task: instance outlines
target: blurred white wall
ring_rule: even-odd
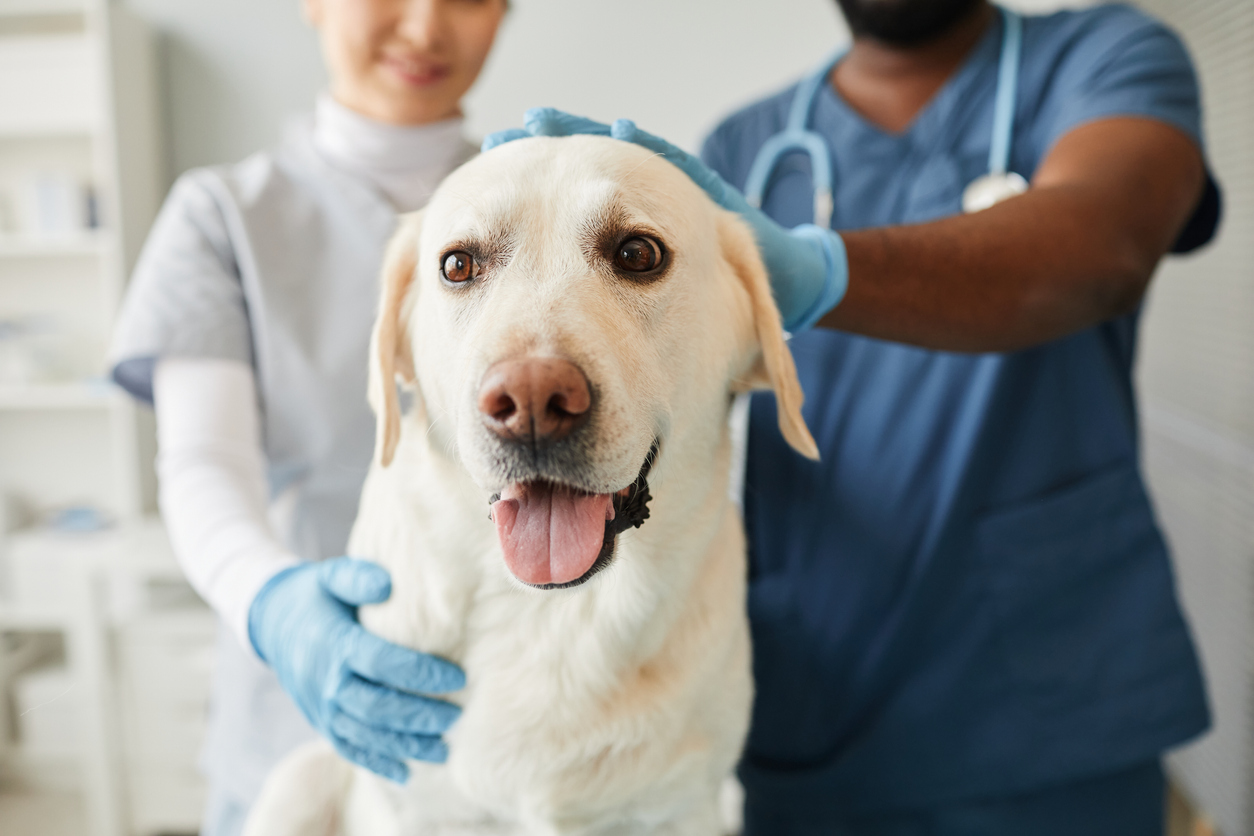
[[[467,104],[471,132],[477,135],[518,123],[525,108],[547,104],[607,119],[627,115],[678,143],[693,149],[716,120],[740,104],[778,88],[816,63],[848,37],[833,0],[636,0],[514,0],[491,60]],[[161,33],[168,164],[171,176],[195,165],[234,160],[275,142],[286,120],[306,110],[325,81],[315,33],[302,19],[299,0],[124,0]]]
[[[742,104],[781,87],[816,64],[848,38],[834,0],[635,0],[627,4],[610,0],[516,0],[493,57],[467,108],[473,130],[480,133],[517,123],[525,107],[547,104],[609,121],[623,115],[691,150],[718,119]]]
[[[317,90],[323,86],[324,73],[315,35],[302,21],[298,0],[121,0],[149,23],[160,37],[159,72],[165,123],[166,165],[171,176],[193,166],[239,159],[276,141],[284,121],[307,108]]]

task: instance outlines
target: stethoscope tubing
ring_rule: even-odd
[[[834,67],[848,52],[843,47],[816,71],[801,81],[790,105],[788,121],[784,130],[769,138],[756,155],[746,179],[745,196],[750,205],[760,209],[771,178],[780,161],[788,154],[797,151],[805,152],[811,161],[811,175],[814,193],[814,225],[830,230],[834,203],[835,178],[831,163],[831,150],[824,136],[808,128],[815,104]],[[1000,54],[988,175],[1005,176],[1009,170],[1022,48],[1022,18],[1018,13],[999,7],[1003,20],[1003,36]]]
[[[989,161],[989,174],[1004,175],[1009,171],[1009,161],[1013,136],[1013,124],[1017,102],[1018,81],[1021,63],[1023,22],[1020,14],[1001,8],[1004,25],[1003,40],[999,63],[998,83],[996,93],[992,138]]]

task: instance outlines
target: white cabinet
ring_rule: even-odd
[[[216,621],[208,610],[150,613],[120,627],[115,634],[117,680],[119,684],[128,803],[132,833],[191,833],[197,830],[205,798],[204,784],[195,767],[207,723],[209,684],[213,668]]]
[[[34,677],[13,678],[8,692],[15,698],[11,715],[39,706],[52,707],[19,719],[19,741],[1,760],[24,782],[48,788],[82,788],[93,836],[142,836],[196,832],[204,801],[204,783],[196,768],[208,714],[209,682],[213,672],[216,617],[192,594],[174,560],[163,526],[153,518],[86,535],[31,530],[11,537],[5,562],[7,599],[0,603],[0,630],[59,631],[65,638],[65,668],[38,670]],[[73,725],[72,739],[56,733],[58,725]]]

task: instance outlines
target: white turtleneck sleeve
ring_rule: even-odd
[[[268,518],[269,501],[254,372],[248,364],[232,360],[170,358],[158,361],[153,378],[154,407],[157,415],[159,503],[176,556],[191,585],[210,604],[246,648],[253,649],[248,633],[248,611],[257,593],[275,574],[300,562],[275,535]]]

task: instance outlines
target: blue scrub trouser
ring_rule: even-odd
[[[1156,759],[1119,772],[1021,795],[961,801],[928,808],[836,822],[823,816],[821,823],[808,818],[802,811],[755,810],[751,800],[746,809],[745,836],[1061,836],[1162,836],[1164,830],[1165,783],[1160,761]]]

